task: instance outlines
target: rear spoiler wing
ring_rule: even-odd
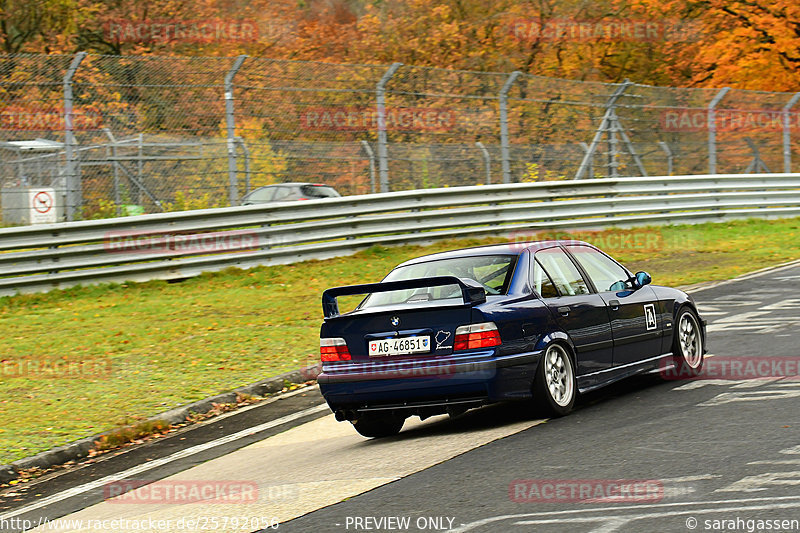
[[[339,315],[337,297],[341,296],[378,293],[383,292],[450,285],[458,285],[461,289],[464,305],[472,306],[486,302],[486,295],[483,286],[476,281],[468,278],[460,278],[453,276],[437,276],[435,277],[384,282],[379,283],[355,285],[331,288],[324,291],[322,297],[322,305],[325,318],[331,318]]]

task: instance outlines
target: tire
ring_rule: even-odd
[[[558,417],[566,415],[573,409],[577,394],[577,386],[573,361],[567,348],[560,344],[554,343],[547,347],[537,370],[533,386],[533,397],[538,411],[545,416]]]
[[[673,360],[676,367],[675,372],[678,378],[690,378],[699,375],[702,370],[704,359],[703,351],[704,347],[704,342],[699,320],[695,312],[690,307],[684,307],[679,310],[674,329],[672,346]]]
[[[379,438],[391,436],[398,434],[401,430],[404,424],[405,418],[399,417],[392,414],[366,414],[351,422],[356,431],[363,436],[369,438]]]

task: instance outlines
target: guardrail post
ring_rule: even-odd
[[[491,160],[490,155],[488,151],[481,141],[479,141],[474,144],[481,150],[484,161],[486,176],[486,185],[491,184]]]
[[[716,120],[715,109],[718,104],[724,97],[730,89],[730,87],[723,87],[716,95],[709,104],[707,110],[708,143],[709,174],[713,175],[717,173],[716,133]]]
[[[509,143],[507,100],[508,93],[513,84],[521,73],[520,71],[513,71],[510,75],[502,87],[498,95],[499,104],[500,124],[501,158],[503,178],[503,183],[510,183],[510,166]]]
[[[800,92],[794,94],[787,104],[783,108],[783,149],[784,171],[786,173],[791,173],[791,147],[790,143],[791,139],[790,130],[790,111],[800,98]]]
[[[229,181],[229,202],[231,206],[235,206],[239,204],[237,175],[236,152],[235,119],[234,111],[233,78],[239,70],[247,55],[240,55],[236,59],[230,69],[226,74],[224,80],[224,94],[226,111],[227,143],[228,173]]]
[[[378,150],[380,181],[380,188],[381,192],[389,192],[388,171],[388,160],[385,103],[385,87],[388,82],[402,65],[402,63],[397,62],[392,64],[376,85],[377,124]]]
[[[360,143],[365,152],[368,157],[369,161],[370,173],[370,189],[373,194],[376,192],[376,175],[375,156],[374,152],[369,144],[366,140],[362,140]]]
[[[80,176],[78,170],[78,162],[75,156],[74,122],[73,107],[73,94],[72,81],[75,73],[83,60],[87,56],[87,52],[79,52],[75,56],[63,78],[64,114],[65,140],[66,176],[66,216],[68,221],[74,221],[77,210],[82,204],[82,190]]]

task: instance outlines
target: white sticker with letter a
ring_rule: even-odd
[[[653,330],[657,328],[657,322],[655,308],[654,304],[645,304],[644,308],[646,323],[646,327],[648,331]]]

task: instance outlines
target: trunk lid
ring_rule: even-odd
[[[446,276],[342,287],[327,290],[323,295],[323,307],[326,317],[321,329],[321,338],[337,337],[345,339],[352,359],[358,361],[374,360],[383,362],[387,359],[447,355],[453,353],[453,344],[456,327],[472,323],[473,307],[484,302],[486,298],[483,286],[472,280]],[[457,285],[461,292],[459,296],[436,301],[417,301],[357,309],[347,314],[339,314],[336,298],[343,295],[368,294],[442,286]]]

